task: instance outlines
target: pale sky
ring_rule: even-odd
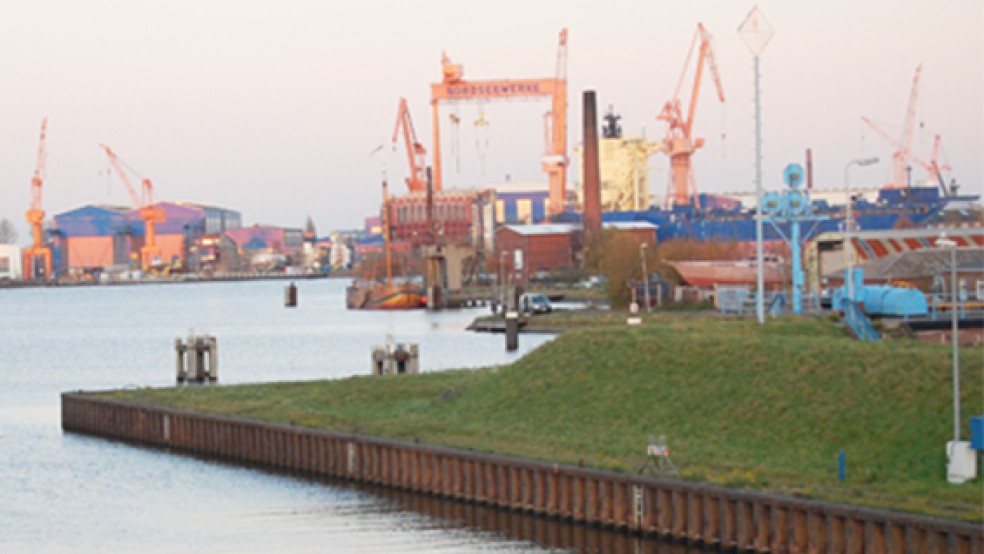
[[[727,101],[719,104],[709,79],[701,89],[695,130],[708,144],[693,157],[700,192],[736,192],[754,190],[753,61],[736,30],[754,3],[729,0],[661,1],[388,1],[246,0],[142,1],[0,0],[0,217],[15,221],[22,245],[30,241],[25,220],[42,116],[48,116],[48,158],[43,206],[49,216],[89,203],[131,203],[120,181],[106,175],[107,159],[97,145],[107,143],[132,167],[155,182],[158,199],[198,202],[239,209],[245,222],[301,227],[309,215],[322,235],[331,229],[359,227],[364,217],[378,211],[382,165],[386,165],[393,193],[402,193],[408,165],[401,141],[395,152],[389,147],[400,96],[408,97],[418,136],[432,157],[429,85],[439,80],[441,50],[463,66],[468,80],[553,78],[560,28],[569,27],[569,145],[580,143],[582,92],[595,89],[601,113],[612,103],[628,136],[662,137],[666,128],[654,118],[673,93],[698,21],[710,31]],[[778,189],[785,164],[803,161],[806,148],[812,148],[817,188],[842,187],[845,164],[861,156],[880,156],[878,166],[850,169],[852,186],[878,185],[891,179],[891,147],[862,124],[862,114],[882,123],[894,136],[900,134],[916,65],[923,65],[913,149],[928,160],[934,132],[942,135],[946,161],[965,192],[981,192],[984,173],[984,17],[981,0],[763,0],[757,5],[777,32],[761,57],[765,189]],[[546,99],[441,108],[445,188],[469,188],[505,180],[542,182],[543,116],[550,103]],[[652,193],[664,194],[667,158],[657,154],[651,161]],[[473,124],[482,108],[489,123],[488,146]],[[455,143],[449,118],[453,112],[463,120]],[[572,149],[569,188],[578,178]],[[386,148],[370,158],[370,152],[382,143]]]

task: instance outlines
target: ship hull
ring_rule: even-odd
[[[417,288],[410,284],[391,285],[377,284],[353,284],[346,289],[346,305],[348,309],[369,310],[408,310],[421,308],[425,305],[424,294]]]
[[[676,206],[671,209],[652,208],[647,210],[608,212],[603,213],[603,222],[646,221],[657,226],[657,241],[683,240],[747,243],[757,242],[755,209],[743,208],[740,204],[725,209],[719,208],[699,209],[689,206]],[[853,230],[884,230],[902,227],[921,228],[939,220],[944,209],[953,202],[978,201],[980,196],[943,197],[936,188],[919,187],[906,190],[881,190],[876,202],[856,201],[852,210]],[[804,241],[826,232],[836,232],[845,229],[846,208],[842,205],[834,206],[819,202],[812,205],[811,212],[800,224],[800,236]],[[784,242],[792,236],[789,220],[777,222],[763,222],[761,239],[765,242]],[[554,222],[576,223],[580,221],[579,214],[555,216]]]

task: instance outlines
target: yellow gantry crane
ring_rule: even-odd
[[[42,226],[45,214],[42,208],[42,192],[46,159],[46,134],[47,118],[44,118],[41,123],[40,141],[35,171],[31,181],[31,202],[30,207],[26,214],[26,219],[31,227],[33,241],[31,245],[23,250],[23,268],[27,279],[34,279],[40,277],[49,278],[52,270],[52,254],[50,249],[44,244]]]

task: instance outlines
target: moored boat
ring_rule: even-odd
[[[348,309],[379,310],[396,310],[417,309],[426,306],[425,297],[421,288],[413,283],[390,284],[362,282],[355,281],[346,290],[346,305]]]
[[[426,299],[422,285],[410,279],[397,282],[393,280],[391,259],[389,229],[389,204],[385,177],[382,184],[383,194],[383,229],[386,272],[386,282],[366,281],[354,281],[346,290],[346,307],[350,309],[373,310],[397,310],[418,309],[426,306]]]

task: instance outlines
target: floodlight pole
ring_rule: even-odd
[[[764,261],[762,207],[762,158],[760,84],[759,56],[757,52],[754,56],[754,90],[755,122],[755,150],[756,162],[755,173],[756,195],[756,270],[757,274],[756,305],[757,318],[760,325],[764,324]]]
[[[640,243],[641,262],[643,277],[645,285],[644,286],[644,298],[647,312],[651,312],[651,305],[649,285],[649,280],[646,261],[646,254],[647,242]]]
[[[846,199],[846,210],[844,234],[844,240],[847,257],[847,283],[845,283],[849,302],[853,303],[855,298],[854,283],[854,248],[852,242],[852,231],[854,222],[853,215],[853,204],[852,191],[849,180],[849,168],[853,165],[864,166],[873,165],[880,160],[876,157],[850,160],[845,166],[844,173],[844,179],[847,198]]]
[[[950,294],[951,327],[953,374],[953,441],[957,443],[960,439],[960,385],[958,319],[958,312],[959,302],[957,290],[957,265],[956,256],[957,244],[955,240],[947,238],[945,233],[941,233],[936,242],[936,247],[950,250],[951,279]]]

